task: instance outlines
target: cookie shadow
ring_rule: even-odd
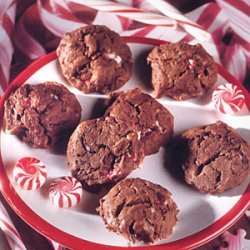
[[[98,214],[97,209],[99,207],[100,203],[100,199],[106,195],[108,192],[110,190],[105,187],[103,187],[97,192],[87,192],[86,190],[84,191],[82,200],[80,205],[79,206],[79,210],[82,212],[89,214],[97,215]]]
[[[194,206],[189,206],[189,208],[184,210],[183,212],[181,211],[177,218],[180,223],[181,224],[177,224],[176,231],[174,235],[172,236],[177,237],[179,236],[177,235],[191,235],[195,232],[196,232],[200,231],[205,228],[213,222],[215,221],[215,217],[214,208],[207,202],[203,200],[199,200],[192,205]]]
[[[57,155],[66,155],[68,141],[70,137],[71,133],[70,135],[68,135],[63,138],[62,138],[57,142],[53,145],[53,147],[48,150],[49,152],[49,153]]]
[[[150,65],[147,64],[147,57],[151,49],[147,49],[138,55],[134,60],[134,72],[139,79],[139,86],[148,91],[152,90],[151,79],[151,69]]]
[[[167,171],[169,175],[181,184],[185,186],[185,189],[193,189],[192,187],[185,182],[184,173],[181,166],[182,166],[183,161],[184,163],[188,156],[187,146],[187,142],[186,140],[182,140],[177,136],[176,136],[172,138],[172,139],[164,148],[164,167],[166,171]]]
[[[50,198],[49,197],[49,187],[51,183],[52,183],[55,178],[47,178],[46,182],[43,184],[39,190],[42,196],[46,199]]]
[[[246,141],[247,141],[250,146],[250,129],[241,128],[237,128],[236,130],[239,135]]]
[[[16,163],[16,162],[13,161],[9,161],[4,165],[5,169],[5,170],[8,175],[12,175],[13,174],[13,170]]]
[[[194,103],[202,106],[206,105],[211,102],[212,98],[212,90],[208,90],[206,94],[203,96],[195,98],[193,100]]]
[[[99,98],[101,99],[97,99],[94,104],[91,111],[90,115],[90,119],[94,119],[99,118],[103,116],[104,116],[105,112],[107,109],[109,105],[109,98],[107,99]]]

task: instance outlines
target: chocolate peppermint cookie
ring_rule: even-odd
[[[140,89],[136,88],[136,89],[116,94],[111,98],[111,104],[104,115],[108,116],[113,117],[118,123],[131,128],[135,127],[134,128],[139,131],[138,136],[142,142],[145,154],[145,155],[149,155],[158,152],[160,147],[164,145],[169,141],[172,136],[173,132],[173,127],[174,119],[171,113],[167,109],[148,94],[142,93]]]
[[[238,135],[236,131],[221,121],[215,123],[195,128],[190,129],[181,134],[178,140],[178,145],[175,152],[181,163],[181,166],[184,172],[186,182],[190,184],[200,191],[206,193],[216,194],[232,188],[242,183],[248,176],[250,172],[250,146]]]
[[[24,141],[36,148],[47,148],[51,146],[62,137],[72,132],[79,123],[81,116],[81,107],[74,94],[71,93],[67,88],[60,84],[53,82],[46,82],[42,84],[34,85],[25,84],[19,88],[9,96],[5,103],[5,112],[4,116],[6,125],[6,131],[12,134],[17,135]]]
[[[159,185],[150,182],[139,178],[129,178],[121,181],[112,188],[107,195],[100,200],[100,206],[98,210],[104,221],[107,228],[108,229],[121,235],[133,243],[142,241],[148,243],[154,243],[154,242],[165,238],[169,236],[173,233],[173,228],[177,222],[178,207],[177,206],[171,197],[171,193],[167,190]]]
[[[95,185],[118,181],[126,177],[130,172],[138,167],[142,161],[144,157],[143,149],[139,140],[138,139],[138,131],[129,130],[124,126],[117,123],[113,117],[108,117],[104,118],[96,119],[82,122],[76,129],[70,138],[67,149],[67,157],[69,170],[71,171],[72,175],[84,184],[88,186],[93,186]]]
[[[109,29],[108,27],[100,25],[90,25],[78,29],[70,33],[65,34],[60,43],[57,49],[57,53],[63,74],[70,84],[85,93],[97,92],[102,93],[107,93],[117,89],[124,85],[131,78],[131,69],[132,65],[131,58],[131,52],[128,46],[117,33]]]
[[[177,100],[184,100],[199,96],[205,95],[208,90],[212,88],[217,79],[217,67],[215,62],[212,57],[208,54],[200,44],[195,45],[191,45],[184,43],[167,43],[154,48],[149,54],[147,60],[152,69],[152,80],[151,80],[154,91],[154,95],[158,98],[164,96],[168,96]]]

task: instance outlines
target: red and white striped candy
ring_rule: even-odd
[[[20,159],[19,159],[15,165],[13,171],[14,178],[18,185],[22,188],[26,190],[34,190],[40,188],[44,183],[46,179],[47,175],[47,170],[44,164],[39,160],[33,157],[25,157]]]
[[[245,101],[245,98],[241,89],[236,85],[230,83],[226,83],[226,84],[219,85],[219,86],[215,88],[212,97],[212,101],[216,109],[222,113],[227,114],[234,114],[241,110],[244,105]]]
[[[7,211],[1,202],[0,200],[0,228],[2,231],[8,242],[10,247],[9,249],[24,250],[28,249],[25,246],[23,241],[14,225],[12,220],[9,215]],[[5,248],[1,248],[0,246],[1,250]],[[1,242],[0,245],[1,246],[2,246]]]
[[[60,207],[66,208],[67,207],[71,207],[75,205],[80,201],[82,194],[83,191],[81,183],[76,179],[72,177],[68,176],[70,177],[61,177],[54,180],[51,184],[49,188],[49,197],[52,203]]]

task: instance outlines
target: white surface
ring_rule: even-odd
[[[57,177],[70,175],[66,165],[66,159],[65,155],[45,150],[38,149],[34,149],[19,140],[14,136],[6,134],[1,130],[1,147],[4,165],[6,166],[8,176],[16,191],[27,205],[36,213],[51,224],[60,229],[75,236],[95,242],[112,245],[127,246],[127,242],[120,236],[106,230],[103,222],[100,216],[95,213],[95,207],[98,206],[98,200],[104,193],[96,195],[84,192],[82,200],[76,207],[68,209],[61,209],[56,207],[51,204],[48,198],[48,185],[50,180]],[[180,210],[178,217],[178,222],[173,235],[166,240],[161,241],[159,244],[176,240],[195,233],[207,227],[217,220],[233,207],[239,199],[249,183],[249,179],[239,186],[218,196],[214,196],[201,194],[189,187],[172,176],[164,166],[164,151],[162,148],[159,153],[151,156],[146,157],[140,169],[133,172],[130,176],[143,178],[159,184],[163,186],[173,193],[173,198],[176,202]],[[167,107],[174,116],[175,120],[174,131],[178,133],[193,126],[211,123],[219,119],[226,122],[233,127],[250,143],[250,116],[246,108],[237,116],[220,115],[215,112],[212,106],[209,102],[211,95],[207,95],[206,100],[197,99],[193,101],[186,101],[180,102],[164,98],[159,100],[163,105]],[[26,191],[19,188],[14,182],[12,174],[12,169],[15,162],[20,158],[25,156],[33,156],[43,161],[47,167],[48,173],[48,177],[47,182],[42,188],[35,191]],[[88,119],[91,116],[93,108],[98,98],[104,98],[104,96],[95,94],[84,95],[75,89],[71,88],[62,77],[59,69],[57,61],[52,61],[35,73],[27,82],[33,84],[48,81],[56,81],[60,83],[64,83],[71,91],[75,93],[82,106],[83,111],[82,116],[82,120]],[[130,89],[138,86],[147,91],[142,80],[147,72],[145,68],[140,68],[140,66],[145,59],[145,56],[152,46],[139,44],[130,44],[136,66],[132,78],[121,90]],[[217,84],[225,82],[223,78],[219,77]]]

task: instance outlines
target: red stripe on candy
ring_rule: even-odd
[[[134,33],[132,36],[140,36],[144,37],[145,36],[153,30],[155,29],[155,26],[149,26],[144,28],[143,28],[140,30]]]
[[[215,4],[208,4],[207,7],[205,7],[203,11],[199,17],[196,22],[206,29],[210,28],[209,27],[214,21],[219,13],[220,13],[221,9]]]
[[[249,4],[248,6],[244,1],[240,0],[234,1],[236,0],[222,0],[225,2],[238,10],[242,12],[246,15],[249,16],[250,10]]]

